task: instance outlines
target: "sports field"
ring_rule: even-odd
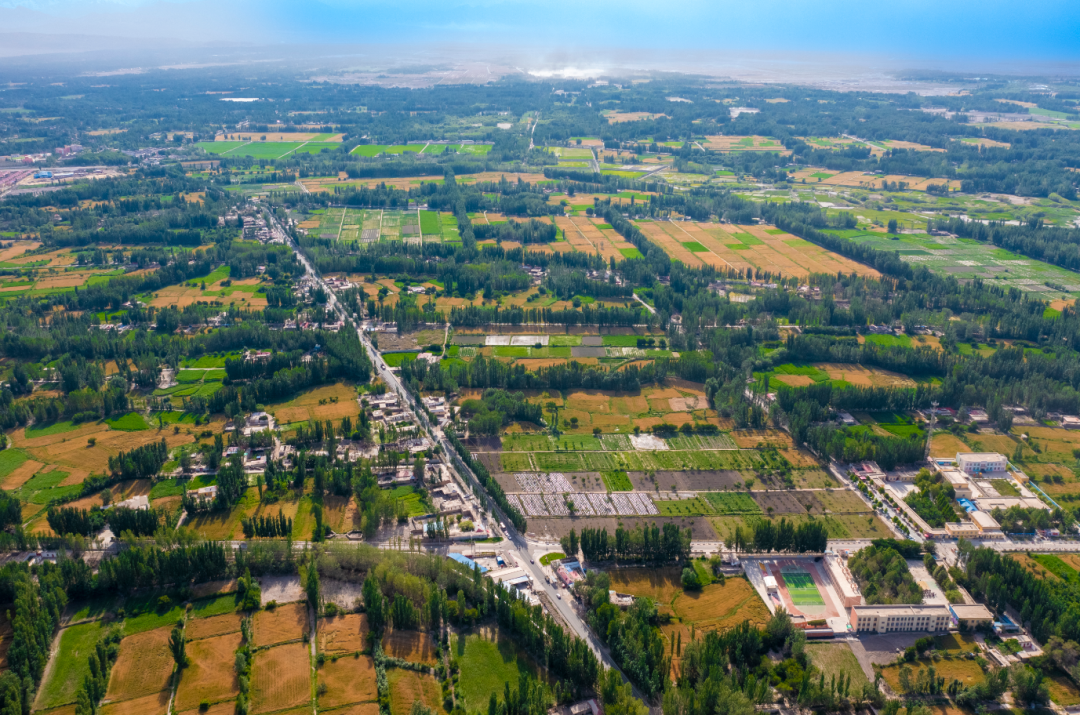
[[[230,157],[249,157],[259,159],[278,159],[295,153],[310,154],[321,153],[324,149],[331,151],[338,149],[341,143],[322,141],[318,142],[296,141],[260,141],[242,142],[218,141],[216,142],[199,142],[195,145],[211,154]]]
[[[799,606],[824,606],[825,602],[809,574],[805,572],[782,572],[782,578],[794,605]]]

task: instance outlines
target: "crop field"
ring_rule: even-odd
[[[722,269],[744,270],[751,268],[769,272],[775,275],[804,277],[812,273],[854,273],[867,276],[879,276],[878,271],[828,251],[802,239],[765,225],[745,226],[691,222],[637,221],[637,225],[646,235],[672,258],[692,267],[706,264]]]
[[[325,685],[325,693],[318,696],[319,706],[322,709],[355,703],[375,701],[378,696],[374,663],[371,657],[366,655],[340,657],[336,659],[328,659],[317,669],[316,676],[321,689]]]
[[[387,633],[383,638],[382,646],[387,655],[412,662],[436,664],[435,650],[437,644],[427,632],[398,630]]]
[[[107,703],[101,706],[98,711],[101,715],[166,715],[171,694],[168,689],[125,701],[119,701]]]
[[[786,155],[790,153],[779,140],[758,136],[707,136],[706,141],[701,144],[707,150],[727,152],[758,152],[765,151],[780,152]]]
[[[228,286],[221,285],[223,281],[229,280],[228,272],[221,273],[215,272],[201,279],[193,279],[181,284],[167,286],[154,293],[148,302],[153,307],[176,307],[181,309],[198,302],[217,302],[226,307],[233,305],[246,309],[263,308],[267,306],[266,297],[259,278],[248,278],[235,280]]]
[[[348,614],[343,616],[338,616],[321,621],[318,628],[319,646],[321,651],[333,654],[351,653],[363,650],[367,647],[368,628],[365,614]]]
[[[445,713],[441,691],[439,684],[432,676],[414,671],[396,668],[392,668],[387,671],[387,679],[390,692],[390,709],[391,715],[409,715],[413,702],[419,702],[429,708],[436,713]]]
[[[840,186],[867,189],[882,189],[885,183],[898,186],[903,183],[905,189],[915,191],[926,191],[928,186],[947,186],[950,192],[960,190],[960,180],[934,179],[902,175],[868,175],[860,171],[842,172],[834,172],[819,168],[810,167],[798,170],[792,176],[793,181],[817,184],[823,186]],[[882,154],[885,149],[878,149]]]
[[[239,693],[239,686],[234,667],[234,654],[241,642],[241,634],[236,633],[190,642],[187,647],[187,653],[192,663],[182,671],[181,679],[176,693],[175,706],[178,711],[193,710],[204,700],[214,703],[233,698]]]
[[[294,643],[258,651],[254,656],[251,681],[251,712],[257,714],[303,705],[311,701],[311,668],[309,647],[304,643]]]
[[[1080,278],[1071,271],[993,246],[992,244],[969,239],[921,234],[903,234],[895,241],[885,234],[857,229],[845,230],[830,230],[829,232],[856,243],[869,245],[880,250],[897,251],[903,260],[924,265],[935,273],[954,276],[961,280],[980,278],[986,283],[1004,288],[1017,288],[1043,299],[1074,298],[1080,296]],[[1066,292],[1050,287],[1047,282],[1065,286]]]
[[[356,417],[359,413],[359,405],[355,388],[345,383],[336,383],[331,385],[320,387],[304,392],[292,400],[274,405],[267,405],[266,410],[273,415],[280,425],[318,420],[331,420],[338,422],[344,417]]]
[[[280,605],[273,610],[266,610],[260,611],[254,616],[253,631],[255,645],[261,647],[301,639],[309,628],[308,609],[306,603],[293,603],[285,605]]]
[[[581,216],[572,217],[555,217],[555,225],[564,232],[566,241],[574,251],[599,254],[607,261],[613,258],[618,261],[639,252],[637,248],[626,240],[608,224],[601,219]]]
[[[168,689],[174,666],[173,658],[169,646],[171,626],[156,629],[129,636],[121,641],[119,656],[112,670],[106,698],[110,700],[126,700],[159,693]]]
[[[203,618],[194,618],[187,623],[185,629],[185,635],[189,640],[193,640],[239,632],[241,628],[242,615],[238,613],[230,613]]]

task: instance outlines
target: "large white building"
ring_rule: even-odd
[[[1003,474],[1006,470],[1007,464],[1007,458],[1003,455],[996,453],[957,453],[956,457],[957,465],[961,470],[970,475],[977,475],[999,473]]]
[[[947,629],[950,623],[950,612],[946,606],[907,605],[872,605],[870,606],[854,606],[851,610],[851,628],[858,633],[883,633],[907,631],[942,631]]]

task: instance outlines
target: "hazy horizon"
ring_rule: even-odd
[[[619,68],[727,74],[743,65],[749,78],[784,81],[819,72],[835,77],[915,68],[1006,74],[1080,74],[1080,4],[1052,0],[1030,10],[1002,0],[981,3],[908,1],[879,6],[840,0],[816,4],[766,0],[762,3],[704,2],[651,3],[599,1],[537,5],[511,0],[448,4],[424,1],[390,5],[359,0],[304,2],[282,0],[254,3],[248,0],[157,2],[134,0],[0,0],[0,24],[7,39],[0,54],[7,57],[85,51],[180,51],[198,61],[210,46],[228,52],[278,49],[289,54],[299,45],[314,58],[322,47],[365,54],[364,47],[397,47],[401,56],[415,54],[437,62],[443,49],[446,61],[505,61],[526,72],[571,69],[597,73]],[[382,59],[388,67],[398,60],[388,51]]]

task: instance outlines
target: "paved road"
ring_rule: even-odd
[[[499,550],[511,555],[533,580],[534,588],[546,592],[560,614],[578,636],[585,640],[607,668],[618,668],[605,647],[587,626],[574,606],[568,592],[546,583],[541,567],[533,561],[541,554],[556,548],[543,542],[533,545],[517,531],[494,502],[490,502],[493,521],[491,531],[497,535],[501,533],[507,541]],[[337,312],[343,321],[357,329],[361,341],[378,374],[394,392],[398,394],[407,406],[413,403],[398,378],[391,370],[339,300],[331,287],[327,285],[292,239],[282,231],[283,235],[310,277],[327,292],[327,309]],[[441,429],[430,424],[425,414],[419,409],[412,411],[422,428],[450,457],[447,462],[451,472],[461,484],[464,494],[468,493],[466,482],[473,483],[478,491],[483,492],[478,480],[463,463]],[[275,216],[271,218],[276,231],[281,231]],[[641,696],[635,686],[635,694]]]

